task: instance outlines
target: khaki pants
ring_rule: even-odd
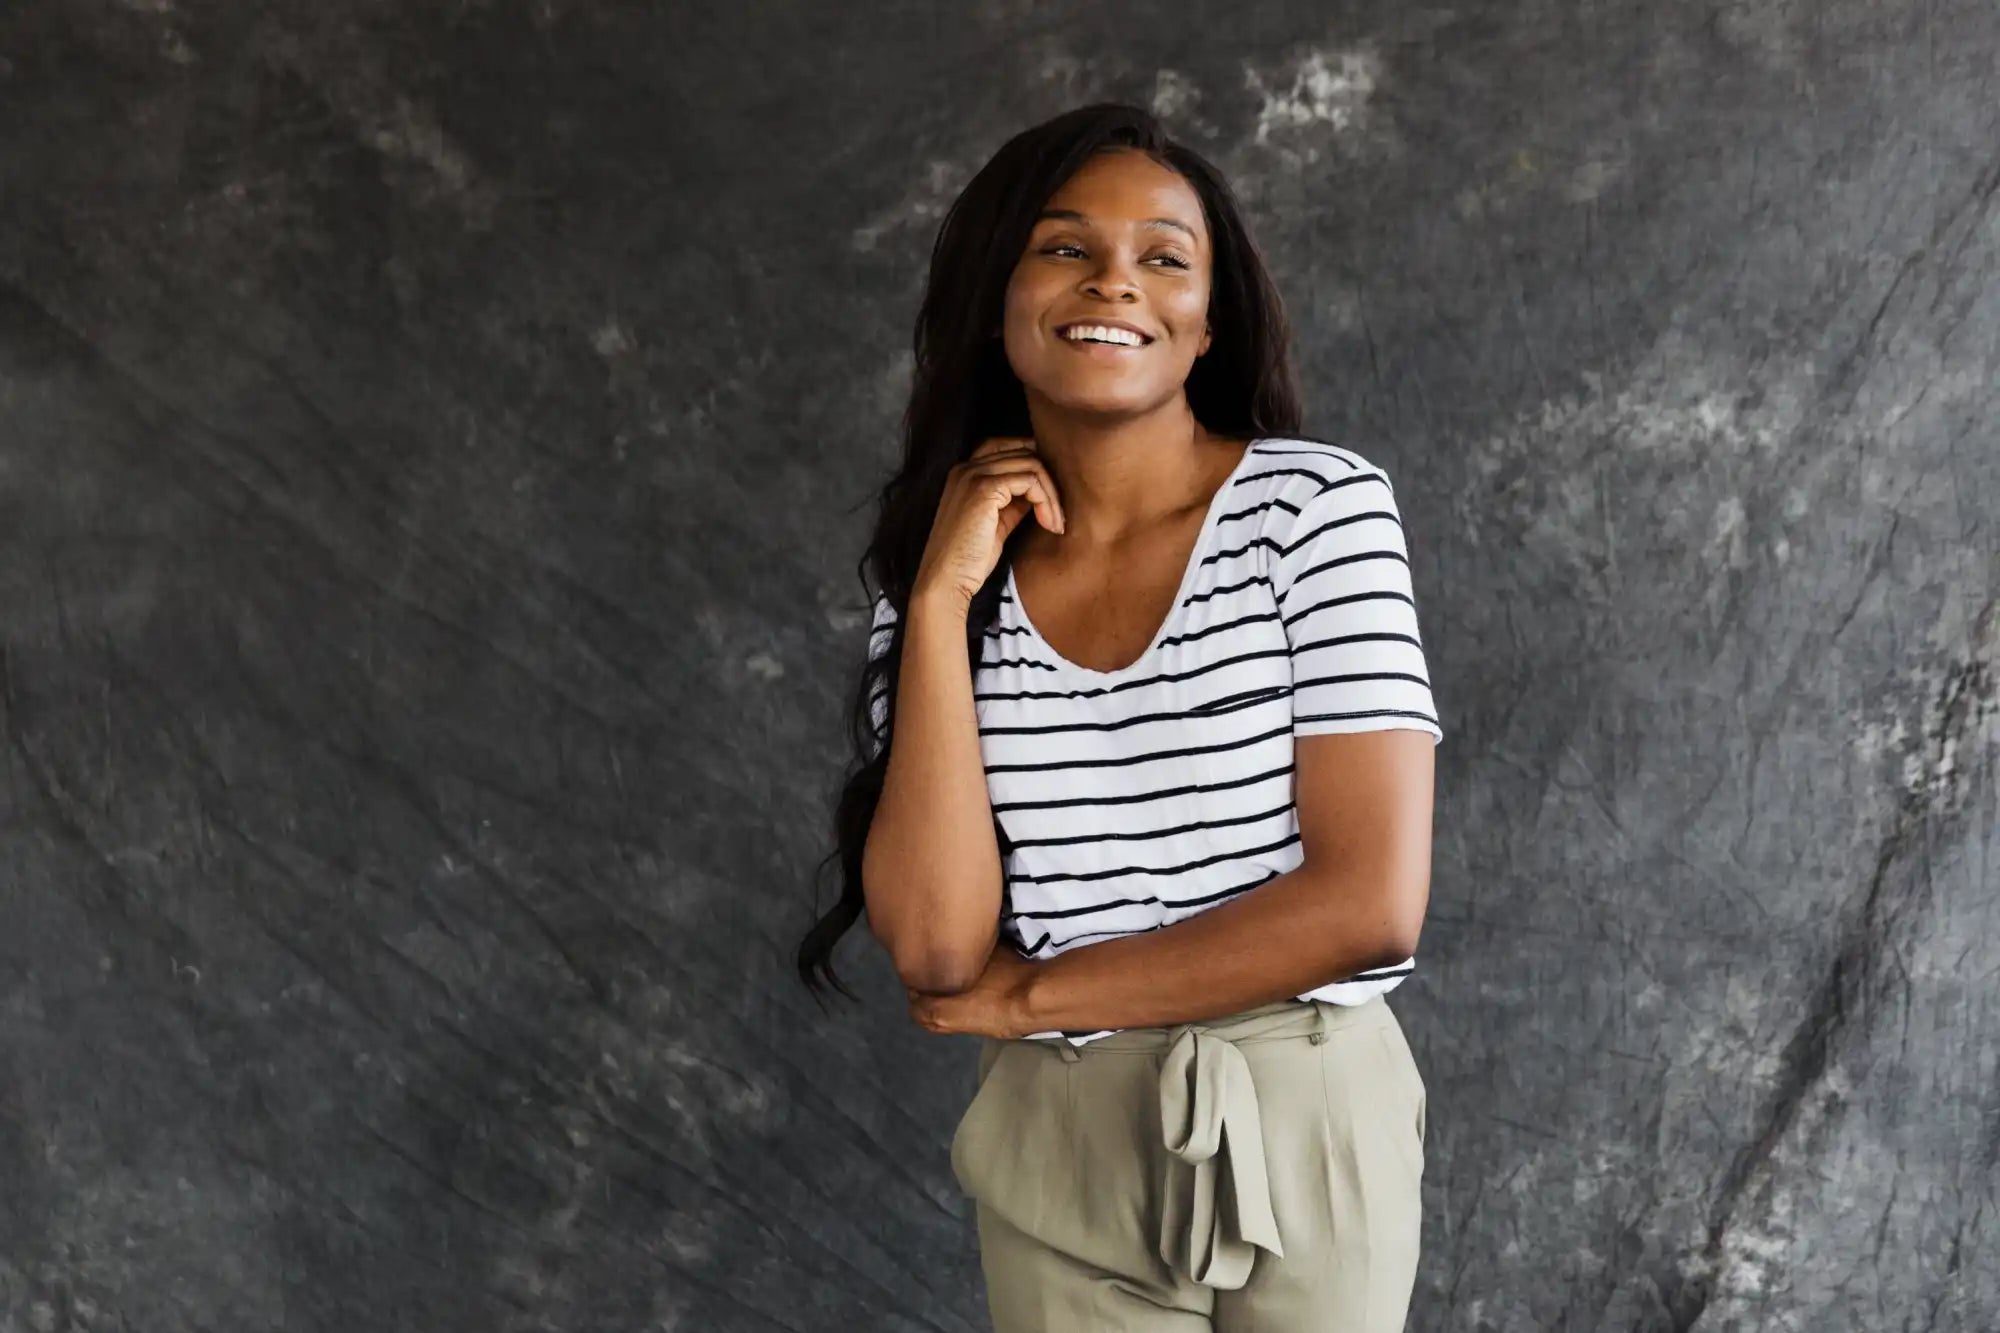
[[[1122,1030],[1077,1048],[1055,1039],[981,1039],[978,1087],[951,1140],[951,1163],[960,1188],[974,1200],[982,1266],[995,1333],[1157,1330],[1163,1333],[1384,1333],[1403,1329],[1419,1255],[1426,1090],[1400,1025],[1380,995],[1356,1007],[1286,999],[1207,1022]]]

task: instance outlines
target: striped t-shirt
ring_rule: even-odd
[[[983,640],[973,682],[980,744],[993,814],[1012,845],[1004,866],[1003,937],[1032,959],[1183,920],[1298,866],[1304,860],[1294,802],[1293,737],[1310,734],[1413,727],[1442,740],[1418,627],[1405,536],[1391,484],[1383,470],[1349,449],[1303,438],[1255,439],[1212,499],[1173,604],[1150,646],[1127,667],[1101,672],[1069,662],[1042,639],[1024,611],[1010,568],[994,624]],[[1414,968],[1413,958],[1325,985],[1298,997],[1352,1006],[1396,987]],[[884,652],[896,613],[878,596],[868,651]],[[1080,1045],[1115,1030],[1031,1033]],[[878,686],[873,713],[878,738],[886,720],[886,691]]]

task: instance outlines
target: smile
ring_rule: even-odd
[[[1057,336],[1072,345],[1136,348],[1151,344],[1153,337],[1122,321],[1093,322],[1086,320],[1079,320],[1056,329]]]

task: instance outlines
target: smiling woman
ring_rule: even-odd
[[[843,896],[800,945],[800,974],[811,985],[843,932],[864,915],[904,982],[912,1017],[928,1031],[980,1037],[979,1088],[952,1135],[951,1166],[975,1207],[982,1265],[996,1333],[1061,1329],[1402,1328],[1417,1263],[1426,1090],[1385,993],[1409,976],[1427,894],[1435,711],[1418,623],[1403,521],[1386,471],[1363,452],[1304,436],[1283,309],[1226,182],[1140,108],[1102,104],[1067,113],[1010,139],[953,203],[933,248],[900,469],[884,488],[866,563],[880,589],[850,718],[859,760],[835,812]]]

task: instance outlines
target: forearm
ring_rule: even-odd
[[[941,991],[971,983],[991,947],[1001,906],[1000,858],[981,756],[963,609],[912,597],[905,633],[891,747],[882,792],[864,851],[863,880],[870,930],[883,942],[905,984]]]
[[[1393,902],[1372,872],[1329,872],[1303,865],[1222,904],[1170,925],[1070,950],[1038,965],[1021,992],[1028,1031],[1077,1030],[1170,1025],[1213,1018],[1303,993],[1363,971],[1404,961],[1414,950]]]

